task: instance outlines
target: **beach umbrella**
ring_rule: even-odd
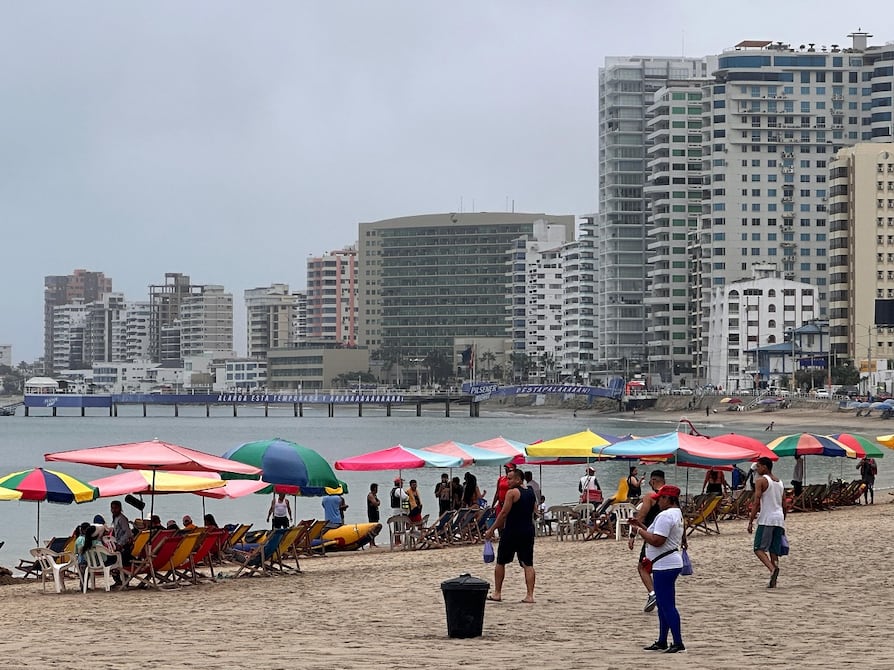
[[[765,456],[774,461],[778,460],[779,456],[771,450],[761,441],[755,438],[746,435],[734,433],[727,433],[709,438],[711,440],[715,440],[723,443],[750,449],[759,455],[754,458]]]
[[[833,457],[846,457],[855,458],[856,454],[854,450],[833,438],[828,436],[809,433],[799,433],[777,437],[766,446],[781,457],[799,455],[803,456],[812,455],[819,455]]]
[[[882,458],[884,455],[883,451],[868,437],[860,434],[842,433],[829,435],[834,439],[843,444],[849,447],[854,451],[857,458],[863,458],[867,457],[874,458]]]
[[[242,444],[226,452],[222,457],[259,468],[262,473],[262,479],[272,485],[274,490],[295,495],[318,496],[326,495],[325,488],[337,488],[341,485],[331,465],[316,451],[293,442],[278,438],[272,438]],[[235,479],[239,477],[224,473],[224,479]]]
[[[226,483],[215,473],[190,474],[161,471],[133,470],[90,481],[90,485],[96,488],[98,492],[97,497],[108,497],[119,496],[128,494],[194,492],[223,487]]]
[[[894,449],[894,434],[889,434],[876,437],[876,441],[884,446],[889,448]]]
[[[93,501],[97,496],[97,490],[92,486],[67,474],[56,471],[39,468],[16,472],[0,477],[0,488],[10,490],[19,494],[19,500],[37,501],[37,534],[35,538],[36,543],[40,535],[39,529],[40,523],[40,502],[47,502],[61,504],[81,503]]]
[[[725,397],[718,402],[725,404],[736,404],[743,403],[741,399],[737,397]]]
[[[654,436],[621,441],[611,445],[594,449],[598,453],[626,459],[671,459],[678,465],[701,467],[729,466],[735,463],[754,460],[761,455],[754,450],[725,443],[719,440],[675,431]]]
[[[511,462],[518,465],[526,462],[525,449],[528,445],[524,443],[507,439],[501,436],[499,436],[491,439],[473,443],[473,446],[501,453],[506,454],[512,457]]]
[[[110,468],[180,471],[199,471],[260,476],[260,468],[250,465],[155,439],[148,441],[104,446],[45,454],[45,460],[70,462]]]
[[[261,472],[258,467],[169,443],[156,439],[149,441],[104,446],[45,454],[45,460],[71,462],[98,466],[99,467],[157,471],[161,470],[174,471],[194,471],[239,474],[258,476]],[[150,514],[154,511],[154,494],[151,498]]]
[[[453,456],[462,459],[461,467],[473,465],[488,466],[498,466],[513,462],[514,456],[500,451],[492,450],[453,441],[447,441],[420,448],[424,451],[446,456]]]
[[[526,455],[530,458],[562,459],[568,462],[584,462],[597,459],[596,449],[620,441],[619,437],[606,434],[597,434],[589,430],[579,432],[529,445],[526,449]]]
[[[461,467],[462,459],[458,457],[409,448],[399,444],[392,447],[362,454],[344,459],[338,460],[334,463],[335,470],[372,471],[414,469],[426,467],[445,468]]]
[[[770,397],[759,400],[757,404],[762,405],[771,405],[779,403],[779,399],[774,397]]]
[[[204,497],[216,499],[233,499],[243,497],[255,493],[264,492],[271,484],[262,480],[226,480],[222,486],[193,491],[194,494]]]

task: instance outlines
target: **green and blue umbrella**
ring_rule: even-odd
[[[309,496],[322,496],[327,495],[326,489],[344,489],[343,483],[338,479],[329,463],[316,451],[293,442],[278,438],[271,438],[242,444],[226,452],[222,457],[260,468],[262,472],[262,479],[272,485],[272,491]],[[223,479],[234,479],[239,477],[223,473]],[[260,491],[269,493],[270,489]]]

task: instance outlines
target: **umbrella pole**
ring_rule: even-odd
[[[37,534],[35,538],[35,544],[40,547],[39,535],[40,537],[40,499],[37,502]]]
[[[152,515],[154,515],[154,503],[155,487],[156,473],[157,469],[153,467],[152,474],[152,487],[150,496],[150,520]]]

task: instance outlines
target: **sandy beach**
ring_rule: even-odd
[[[678,599],[687,651],[674,657],[641,650],[656,637],[657,615],[643,613],[644,590],[635,572],[635,556],[622,541],[558,541],[553,537],[539,538],[536,546],[537,604],[524,606],[522,575],[517,565],[509,569],[502,603],[487,603],[483,637],[463,640],[448,638],[440,582],[467,572],[492,582],[492,570],[482,562],[480,545],[413,552],[367,551],[302,560],[303,575],[230,579],[164,592],[137,590],[55,594],[32,582],[2,587],[4,601],[2,653],[8,668],[72,668],[89,661],[90,668],[230,668],[234,667],[319,669],[419,667],[434,668],[627,668],[655,662],[664,667],[720,668],[772,663],[780,667],[894,667],[894,654],[885,643],[894,630],[887,597],[892,550],[888,537],[894,513],[890,504],[790,516],[791,555],[783,560],[778,589],[767,590],[767,572],[753,556],[744,521],[722,522],[720,536],[694,536],[690,545],[696,575],[678,580]]]
[[[483,637],[466,640],[449,639],[440,582],[467,573],[493,582],[492,567],[483,564],[480,545],[414,552],[388,551],[387,531],[380,538],[381,549],[302,559],[303,575],[231,579],[161,592],[134,589],[80,594],[72,582],[61,596],[33,581],[0,586],[4,600],[2,653],[7,668],[70,668],[88,664],[92,668],[302,668],[310,670],[417,666],[427,668],[624,668],[658,663],[667,668],[713,668],[771,664],[787,668],[894,667],[894,653],[885,645],[894,628],[888,611],[889,563],[894,553],[888,537],[894,524],[894,495],[878,490],[876,505],[789,516],[788,530],[793,553],[783,560],[778,589],[766,589],[768,574],[753,555],[744,520],[721,522],[721,535],[691,537],[690,543],[695,575],[677,581],[686,652],[675,656],[642,651],[657,635],[657,614],[641,612],[646,595],[635,571],[636,554],[614,540],[558,542],[554,537],[538,538],[535,550],[537,604],[524,606],[521,569],[509,567],[503,603],[487,603]],[[697,428],[715,436],[730,431],[756,432],[774,420],[774,429],[761,438],[803,431],[829,432],[852,431],[874,436],[894,432],[894,423],[828,408],[794,408],[770,412],[725,412],[720,405],[718,414],[688,411]],[[671,408],[637,412],[636,421],[656,424],[654,433],[669,431],[686,412]]]

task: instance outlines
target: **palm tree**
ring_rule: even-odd
[[[551,352],[544,352],[539,356],[539,361],[542,373],[543,382],[548,384],[550,375],[549,374],[555,367],[555,355]]]
[[[527,379],[528,372],[531,366],[531,360],[529,356],[521,352],[512,352],[509,357],[513,372],[513,381],[526,381]]]
[[[489,377],[494,363],[496,361],[496,357],[493,352],[488,350],[483,353],[479,356],[479,360],[481,361],[484,373]]]

